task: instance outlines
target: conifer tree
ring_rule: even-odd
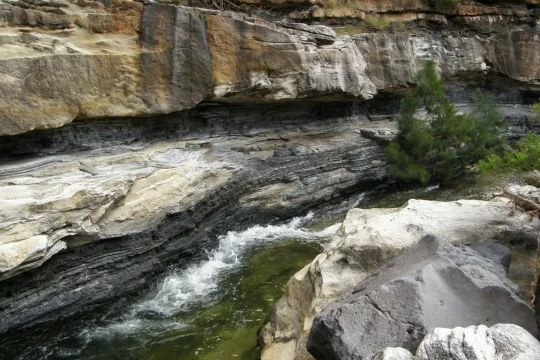
[[[500,151],[505,143],[498,129],[503,125],[503,117],[497,109],[492,99],[479,93],[474,94],[473,99],[472,111],[467,114],[458,113],[454,104],[445,96],[444,83],[437,73],[435,63],[429,60],[416,77],[416,88],[402,100],[400,112],[397,117],[399,135],[387,146],[386,153],[393,175],[406,182],[419,182],[426,185],[429,181],[438,181],[443,183],[463,173],[468,165],[472,164],[492,153]],[[422,108],[425,112],[425,116],[418,115]]]

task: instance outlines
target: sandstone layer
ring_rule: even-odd
[[[400,103],[393,90],[409,86],[426,59],[437,59],[442,76],[454,81],[451,92],[462,107],[467,105],[468,84],[491,84],[499,90],[498,102],[512,121],[511,139],[537,126],[527,105],[537,95],[540,77],[540,44],[532,5],[496,6],[474,3],[459,13],[434,11],[421,1],[362,2],[359,11],[403,15],[418,12],[417,19],[430,17],[429,26],[406,27],[401,31],[370,31],[339,36],[330,26],[297,23],[293,20],[328,19],[328,14],[304,16],[301,12],[282,10],[294,3],[272,0],[263,3],[274,11],[268,16],[127,0],[95,1],[0,0],[0,255],[0,332],[76,312],[84,305],[107,301],[142,288],[169,263],[194,254],[232,226],[289,216],[347,195],[386,178],[382,145],[395,135],[395,127],[389,122]],[[294,2],[299,6],[332,9],[323,2]],[[351,21],[365,21],[361,14],[350,17]],[[486,24],[502,25],[485,32]]]
[[[129,0],[118,0],[107,2],[41,1],[16,0],[0,2],[0,135],[18,134],[32,130],[59,127],[78,119],[92,119],[106,117],[166,114],[192,108],[203,102],[211,101],[253,103],[282,101],[307,98],[350,97],[370,100],[378,91],[408,85],[425,60],[432,58],[438,60],[444,77],[487,71],[503,75],[535,87],[540,79],[540,41],[537,27],[522,21],[487,32],[457,29],[450,25],[436,31],[422,28],[405,29],[396,33],[366,33],[350,36],[337,36],[331,28],[294,23],[287,21],[271,22],[259,17],[238,13],[160,4],[143,4]],[[479,19],[480,24],[491,24],[491,20]],[[475,4],[486,13],[487,6]]]

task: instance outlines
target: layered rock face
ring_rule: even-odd
[[[426,234],[432,234],[443,241],[470,244],[485,239],[494,239],[505,241],[529,242],[536,246],[536,238],[540,224],[539,220],[521,211],[515,211],[514,206],[509,200],[497,199],[490,201],[467,200],[454,202],[438,202],[418,200],[411,200],[401,208],[389,209],[354,209],[350,210],[338,233],[326,250],[318,256],[312,262],[292,277],[287,285],[287,294],[277,302],[270,321],[260,332],[260,340],[264,345],[262,357],[270,360],[278,354],[282,354],[282,358],[301,359],[310,357],[306,350],[307,335],[311,327],[313,317],[322,311],[326,305],[356,286],[359,282],[377,271],[379,267],[405,249],[416,243]],[[293,354],[290,358],[283,354]]]
[[[143,7],[138,3],[131,8],[136,26],[108,26],[96,27],[100,20],[117,25],[113,16],[123,16],[124,12],[116,7],[101,9],[90,8],[69,3],[56,3],[58,15],[65,23],[58,25],[47,16],[51,6],[32,9],[19,8],[25,2],[1,5],[4,21],[1,56],[2,77],[0,83],[2,102],[0,109],[0,135],[22,133],[30,130],[62,126],[74,119],[168,113],[191,108],[206,99],[222,99],[255,102],[300,98],[312,95],[342,94],[370,99],[376,90],[364,73],[366,65],[362,56],[351,41],[335,40],[335,33],[328,28],[306,27],[282,27],[244,15],[157,4]],[[53,27],[33,33],[27,26]],[[30,21],[33,13],[40,21]],[[122,7],[133,2],[124,0]]]
[[[407,85],[427,58],[440,59],[441,73],[448,77],[462,73],[488,70],[528,83],[537,84],[540,77],[540,43],[537,29],[528,25],[513,25],[489,33],[460,31],[449,27],[435,33],[419,29],[397,33],[371,33],[352,36],[337,36],[331,28],[285,22],[275,23],[242,14],[159,4],[144,5],[130,0],[117,0],[103,3],[95,2],[35,2],[20,0],[0,3],[0,68],[0,135],[21,133],[36,129],[59,127],[76,119],[161,114],[192,108],[203,101],[244,102],[271,102],[310,97],[357,97],[368,100],[379,90]],[[390,3],[384,3],[385,11],[394,11]],[[477,4],[480,13],[489,7]]]
[[[53,151],[57,153],[0,165],[0,227],[2,231],[0,266],[2,285],[0,296],[1,333],[11,328],[79,311],[83,305],[110,300],[119,295],[143,288],[156,272],[163,271],[167,265],[209,247],[218,234],[256,222],[305,212],[310,207],[337,199],[370,182],[378,182],[387,175],[381,147],[375,141],[361,137],[359,120],[340,113],[340,103],[333,110],[310,103],[294,109],[261,107],[214,109],[161,120],[161,124],[152,124],[143,119],[117,123],[104,121],[89,128],[84,124],[64,128],[63,136],[47,138],[44,152]],[[75,139],[74,143],[65,143],[68,138]],[[104,138],[111,144],[104,147]]]
[[[0,316],[0,332],[77,311],[83,305],[110,300],[123,293],[142,288],[151,277],[182,256],[190,256],[228,228],[254,220],[288,216],[341,197],[387,176],[381,144],[391,138],[396,130],[386,121],[395,108],[383,114],[369,111],[375,102],[390,107],[387,92],[410,84],[424,60],[435,58],[444,77],[458,79],[461,90],[472,72],[473,82],[487,73],[499,75],[516,80],[519,101],[509,101],[508,112],[519,117],[527,130],[532,117],[528,107],[516,108],[513,104],[538,93],[540,58],[538,31],[530,17],[534,9],[519,7],[503,14],[497,8],[480,4],[462,13],[433,11],[423,2],[362,2],[362,12],[390,13],[421,12],[443,24],[453,16],[467,23],[467,30],[445,25],[435,34],[430,27],[416,26],[401,33],[387,31],[340,36],[327,26],[296,23],[290,19],[307,19],[301,12],[288,12],[276,22],[245,14],[129,0],[95,1],[14,0],[0,2],[0,212]],[[336,281],[319,281],[306,270],[292,292],[311,286],[325,296],[337,296]],[[294,330],[284,332],[294,352],[304,317],[309,319],[316,304],[308,300],[300,305],[301,316],[293,310]],[[294,2],[269,0],[263,3],[281,13]],[[479,31],[489,22],[508,25],[491,32]],[[343,18],[340,14],[318,16],[314,10],[308,19]],[[374,252],[377,265],[396,249],[390,248],[387,254]],[[510,228],[529,226],[521,217]],[[325,4],[299,1],[295,4],[320,7]],[[142,115],[158,115],[146,118],[126,119]],[[31,130],[59,128],[43,132]],[[355,13],[352,19],[364,19]]]

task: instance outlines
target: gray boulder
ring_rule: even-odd
[[[501,265],[504,269],[508,275],[512,257],[511,253],[509,249],[503,245],[497,242],[490,240],[485,240],[472,245],[471,248],[481,255],[488,258]]]
[[[419,243],[389,262],[378,272],[358,284],[353,291],[327,306],[323,312],[314,319],[307,345],[308,351],[318,359],[367,359],[384,347],[401,347],[414,352],[428,331],[437,327],[454,327],[484,324],[511,323],[520,325],[535,336],[538,332],[534,319],[534,312],[518,295],[515,286],[507,279],[505,271],[499,262],[480,255],[469,247],[450,244],[426,235]]]
[[[415,360],[484,360],[488,359],[499,360],[540,360],[540,342],[524,329],[514,324],[497,324],[489,328],[483,325],[464,328],[458,327],[453,329],[437,328],[430,331],[418,347]]]

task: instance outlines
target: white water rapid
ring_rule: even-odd
[[[253,226],[241,232],[232,231],[220,237],[218,246],[207,254],[206,259],[170,274],[164,279],[157,292],[147,299],[135,304],[129,314],[122,320],[104,327],[95,328],[91,331],[86,331],[81,335],[85,338],[107,337],[113,335],[128,335],[141,331],[146,332],[166,324],[166,327],[183,327],[182,323],[175,323],[172,316],[183,311],[189,311],[190,307],[196,305],[203,306],[211,302],[218,290],[219,282],[226,273],[240,266],[244,254],[250,247],[288,238],[301,239],[307,241],[317,241],[332,236],[342,224],[338,223],[318,231],[309,230],[302,227],[305,223],[313,218],[313,213],[309,212],[305,217],[297,217],[286,223],[279,225]],[[163,322],[141,318],[141,314],[151,314],[157,318],[165,318]]]

